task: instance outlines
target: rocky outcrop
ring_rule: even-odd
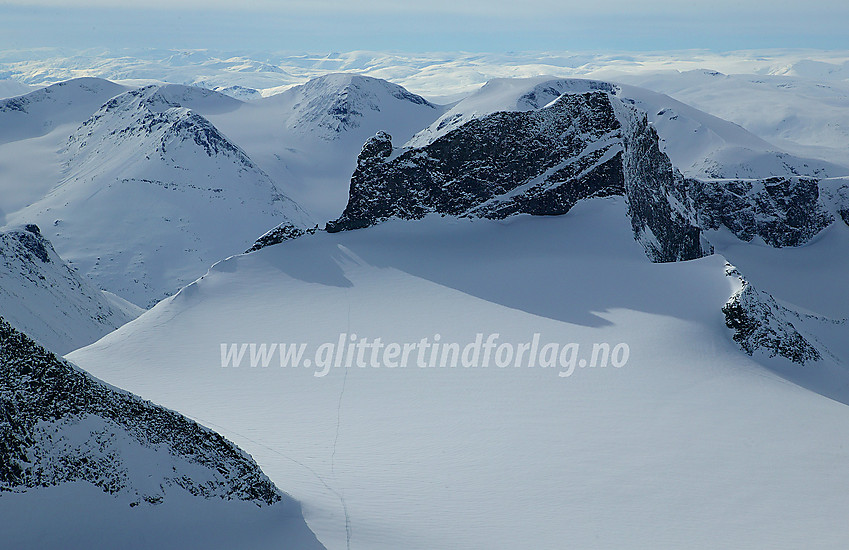
[[[252,458],[221,436],[173,412],[106,385],[42,348],[0,318],[0,491],[22,492],[35,487],[43,487],[78,481],[88,482],[135,505],[162,502],[172,491],[184,491],[199,497],[249,501],[261,505],[269,505],[287,499],[260,470]]]
[[[702,239],[701,230],[694,222],[692,215],[680,202],[680,184],[682,177],[673,167],[668,157],[660,151],[657,134],[644,114],[622,103],[617,103],[619,115],[629,128],[624,137],[623,174],[629,215],[636,240],[642,244],[649,258],[656,262],[679,261],[697,258],[712,253],[712,247]]]
[[[539,86],[519,99],[525,110],[495,112],[485,116],[471,116],[453,122],[453,129],[432,132],[423,145],[403,150],[394,149],[389,135],[380,131],[364,145],[351,181],[348,204],[340,218],[326,224],[329,232],[363,228],[389,218],[418,219],[430,213],[500,219],[514,214],[555,215],[567,213],[578,200],[611,195],[625,195],[634,236],[654,262],[690,260],[713,252],[703,232],[726,227],[745,242],[757,237],[774,247],[803,245],[835,219],[821,201],[818,179],[804,176],[770,177],[762,179],[701,180],[683,177],[660,147],[660,140],[646,113],[635,107],[637,102],[617,96],[615,88],[596,87],[581,93],[567,93]],[[529,104],[541,97],[556,97],[544,107]]]
[[[392,217],[415,220],[431,213],[500,219],[514,214],[555,215],[567,213],[577,201],[593,197],[627,195],[636,234],[654,261],[672,261],[700,257],[706,252],[700,243],[699,230],[669,204],[666,188],[674,185],[674,173],[670,162],[657,146],[657,138],[643,117],[603,90],[579,94],[564,94],[544,109],[522,112],[499,112],[468,122],[420,148],[407,150],[393,157],[391,138],[382,132],[365,143],[351,182],[349,202],[341,217],[326,226],[331,232],[365,227]]]
[[[734,330],[733,338],[747,354],[752,355],[758,352],[763,353],[770,357],[780,356],[800,365],[822,360],[822,355],[814,341],[810,341],[798,331],[794,323],[801,321],[799,314],[778,304],[771,295],[752,286],[733,266],[727,265],[726,274],[739,280],[740,287],[731,297],[722,309],[727,327]]]
[[[300,237],[306,234],[315,234],[318,230],[318,226],[308,229],[304,229],[295,226],[290,223],[284,223],[261,235],[245,253],[253,252],[269,246]]]
[[[757,236],[772,247],[798,246],[806,242],[834,221],[820,200],[818,179],[800,177],[786,178],[775,177],[761,180],[734,180],[704,181],[689,179],[684,180],[684,194],[698,226],[704,229],[717,229],[721,226],[725,226],[740,239],[748,242]]]
[[[842,218],[843,222],[849,225],[849,178],[837,178],[821,183],[821,190],[824,200],[836,217]]]

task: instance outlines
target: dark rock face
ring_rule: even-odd
[[[567,213],[577,201],[594,197],[625,195],[634,235],[653,262],[690,260],[713,252],[702,232],[724,226],[746,242],[758,236],[773,247],[803,245],[835,219],[823,206],[817,179],[798,176],[757,180],[697,180],[684,178],[660,149],[658,135],[643,113],[604,87],[584,93],[561,93],[556,90],[538,90],[524,100],[530,103],[551,96],[558,98],[539,110],[500,112],[471,120],[423,146],[394,154],[390,136],[381,131],[364,145],[351,181],[348,204],[340,218],[327,224],[328,232],[364,228],[389,218],[418,219],[430,213],[500,219],[514,214],[555,215]],[[848,200],[837,213],[849,220]]]
[[[581,94],[564,94],[545,109],[523,112],[499,112],[464,124],[422,148],[409,150],[392,159],[391,137],[382,132],[365,143],[351,182],[349,202],[341,217],[326,226],[330,232],[366,227],[391,217],[417,219],[431,213],[499,219],[515,214],[556,215],[567,213],[578,200],[614,195],[628,195],[637,237],[655,261],[673,261],[704,256],[698,229],[673,209],[664,193],[674,185],[674,173],[667,157],[658,149],[656,133],[632,110],[626,127],[620,121],[618,100],[602,90]],[[655,239],[643,239],[649,232]]]
[[[252,501],[260,505],[273,504],[284,497],[250,457],[221,436],[177,414],[128,393],[108,387],[42,348],[0,318],[0,491],[21,492],[33,487],[50,486],[72,481],[85,481],[102,488],[104,492],[129,496],[132,504],[161,502],[169,492],[178,487],[196,496]],[[141,463],[148,464],[144,472],[138,471]],[[139,460],[139,455],[150,458],[154,460]]]
[[[674,170],[669,157],[660,151],[657,133],[648,123],[647,118],[628,108],[622,114],[630,119],[631,131],[626,135],[623,159],[624,179],[629,216],[636,240],[642,244],[649,258],[655,262],[681,261],[698,258],[712,253],[712,246],[702,242],[701,230],[676,198],[679,192],[680,173]]]
[[[467,123],[424,148],[408,151],[389,161],[392,150],[390,137],[383,132],[369,140],[363,148],[351,185],[350,201],[341,218],[327,227],[332,231],[364,227],[390,217],[417,219],[430,212],[498,218],[521,212],[552,215],[566,213],[576,201],[587,196],[623,193],[619,158],[621,129],[605,94],[564,97],[549,109],[525,113],[501,112]]]
[[[259,250],[268,246],[278,244],[282,242],[300,237],[306,234],[314,234],[318,229],[318,225],[312,228],[304,229],[299,228],[290,223],[286,222],[261,235],[255,242],[246,252],[247,253]]]
[[[24,227],[24,231],[13,231],[9,233],[20,242],[26,252],[32,255],[43,263],[50,263],[50,255],[48,251],[48,247],[52,248],[49,242],[41,234],[40,230],[36,224],[28,224]]]
[[[828,182],[824,182],[821,192],[826,202],[831,205],[833,212],[843,220],[849,226],[849,179],[843,178],[833,180]]]
[[[758,236],[772,247],[798,246],[806,242],[834,221],[833,217],[824,209],[820,201],[819,185],[816,179],[800,177],[786,178],[775,177],[762,180],[704,181],[688,179],[684,181],[685,193],[695,214],[698,225],[704,229],[717,229],[723,224],[739,238],[747,242]]]
[[[801,365],[823,359],[820,351],[797,330],[793,323],[794,317],[798,319],[798,314],[780,306],[770,294],[756,289],[743,278],[736,269],[729,265],[726,269],[726,275],[739,278],[743,286],[728,301],[722,309],[727,327],[734,330],[733,338],[747,354],[752,355],[757,351],[761,351],[770,357],[781,356]]]

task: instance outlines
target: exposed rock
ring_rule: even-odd
[[[594,91],[580,94],[564,94],[543,109],[523,112],[499,112],[469,121],[423,147],[404,151],[393,158],[390,137],[383,132],[366,142],[351,181],[349,203],[339,219],[326,225],[329,232],[366,227],[391,217],[414,220],[430,213],[500,219],[514,214],[555,215],[567,213],[576,202],[586,198],[625,194],[628,198],[636,235],[654,261],[672,261],[700,257],[706,253],[699,236],[699,229],[672,207],[667,196],[676,179],[670,162],[657,146],[657,136],[642,116],[605,91]]]
[[[656,262],[680,261],[697,258],[712,253],[712,247],[701,239],[701,229],[695,224],[691,215],[682,205],[679,197],[681,176],[673,167],[668,157],[660,151],[657,135],[653,127],[649,125],[646,115],[621,103],[617,105],[621,118],[627,122],[629,130],[625,135],[623,161],[624,184],[628,206],[628,212],[635,237],[643,246],[649,258]]]
[[[801,365],[822,360],[822,355],[816,346],[802,335],[793,324],[793,320],[800,321],[799,314],[779,305],[771,295],[755,288],[732,266],[727,265],[726,274],[739,279],[741,286],[722,308],[727,326],[734,330],[733,338],[750,356],[759,351],[771,357],[781,356]]]
[[[825,200],[830,207],[835,216],[839,216],[849,226],[849,178],[838,178],[821,183],[821,192]]]
[[[772,247],[798,246],[806,242],[835,220],[821,204],[817,179],[799,177],[758,180],[702,181],[691,179],[685,179],[686,194],[699,226],[704,229],[717,229],[723,224],[739,238],[747,242],[758,236]]]
[[[284,223],[261,235],[255,242],[246,252],[247,253],[262,249],[262,248],[300,237],[306,234],[314,234],[318,229],[317,224],[314,228],[302,229],[289,223]]]
[[[92,483],[108,493],[119,495],[133,505],[143,502],[154,504],[161,502],[173,491],[184,491],[200,497],[250,501],[260,505],[269,505],[286,498],[261,471],[250,457],[220,435],[197,424],[178,414],[106,385],[42,348],[0,318],[0,491],[24,492],[28,489],[76,481]]]

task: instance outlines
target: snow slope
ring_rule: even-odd
[[[141,310],[134,310],[123,305],[92,286],[90,282],[69,267],[56,253],[48,240],[42,236],[37,226],[30,225],[0,232],[0,314],[17,329],[24,332],[55,353],[62,354],[91,343],[141,314]]]
[[[567,79],[542,76],[528,79],[497,79],[489,82],[476,92],[455,105],[430,126],[411,139],[407,146],[420,147],[460,126],[471,119],[482,117],[497,111],[522,111],[537,110],[547,105],[563,93],[581,93],[592,90],[601,90],[613,93],[645,112],[661,138],[662,150],[668,154],[674,165],[688,177],[701,178],[758,178],[793,175],[826,176],[842,176],[849,172],[849,168],[818,160],[794,157],[734,124],[647,89],[595,80]]]
[[[107,102],[71,135],[63,152],[65,168],[62,180],[43,198],[21,210],[6,215],[11,223],[36,223],[49,230],[48,235],[59,253],[98,285],[140,306],[149,306],[202,274],[211,262],[246,249],[258,235],[285,220],[299,227],[309,225],[306,213],[277,188],[270,178],[241,150],[199,113],[220,113],[235,110],[241,102],[212,91],[174,85],[146,87],[119,95]]]
[[[128,88],[104,80],[92,78],[79,78],[40,89],[23,96],[0,100],[0,224],[4,224],[4,216],[20,209],[42,198],[62,177],[62,162],[56,151],[63,147],[69,135],[104,103]]]
[[[758,353],[750,359],[731,338],[721,308],[740,286],[718,255],[687,262],[652,265],[633,238],[621,197],[582,201],[563,217],[516,216],[500,221],[429,217],[416,222],[394,220],[364,230],[310,235],[220,262],[204,277],[105,338],[68,356],[89,372],[179,410],[230,437],[251,453],[272,479],[284,480],[292,495],[303,502],[307,522],[327,549],[538,548],[757,548],[838,547],[847,539],[849,408],[774,373],[792,373],[805,385],[825,371],[842,402],[848,402],[845,350],[804,367]],[[432,339],[463,344],[496,332],[499,344],[528,342],[539,332],[542,343],[580,343],[580,358],[587,360],[594,343],[628,344],[631,356],[622,368],[496,367],[418,368],[411,359],[407,367],[330,368],[323,378],[315,367],[247,366],[221,368],[221,343],[309,343],[309,359],[322,343],[336,342],[340,333],[400,343]],[[798,249],[782,249],[783,261],[802,261],[810,251],[837,254],[837,247],[824,238]],[[813,272],[773,272],[787,288],[821,282]],[[828,230],[845,240],[847,228],[835,224]],[[756,273],[758,261],[742,268]],[[813,301],[794,300],[813,309]],[[760,286],[760,272],[750,280]]]
[[[0,99],[3,99],[23,95],[33,90],[33,87],[10,79],[0,79]]]
[[[725,74],[711,70],[674,71],[668,72],[616,76],[617,80],[656,90],[718,117],[734,122],[781,148],[796,155],[818,158],[849,167],[849,84],[845,78],[827,78],[827,74],[803,70],[805,64],[793,63],[780,72],[785,74]],[[838,70],[839,66],[827,64],[826,68]]]
[[[445,109],[433,104],[395,84],[383,80],[351,74],[334,73],[319,77],[271,97],[242,104],[236,111],[208,117],[214,124],[246,150],[251,157],[300,204],[320,221],[337,217],[347,201],[348,182],[355,167],[357,154],[365,141],[380,129],[398,137],[402,143],[442,114]]]

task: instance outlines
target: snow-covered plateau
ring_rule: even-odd
[[[842,548],[849,536],[849,153],[849,53],[795,51],[661,54],[396,54],[353,52],[317,56],[214,51],[70,52],[0,52],[0,322],[0,546],[16,548],[267,548],[347,550],[631,548]]]

